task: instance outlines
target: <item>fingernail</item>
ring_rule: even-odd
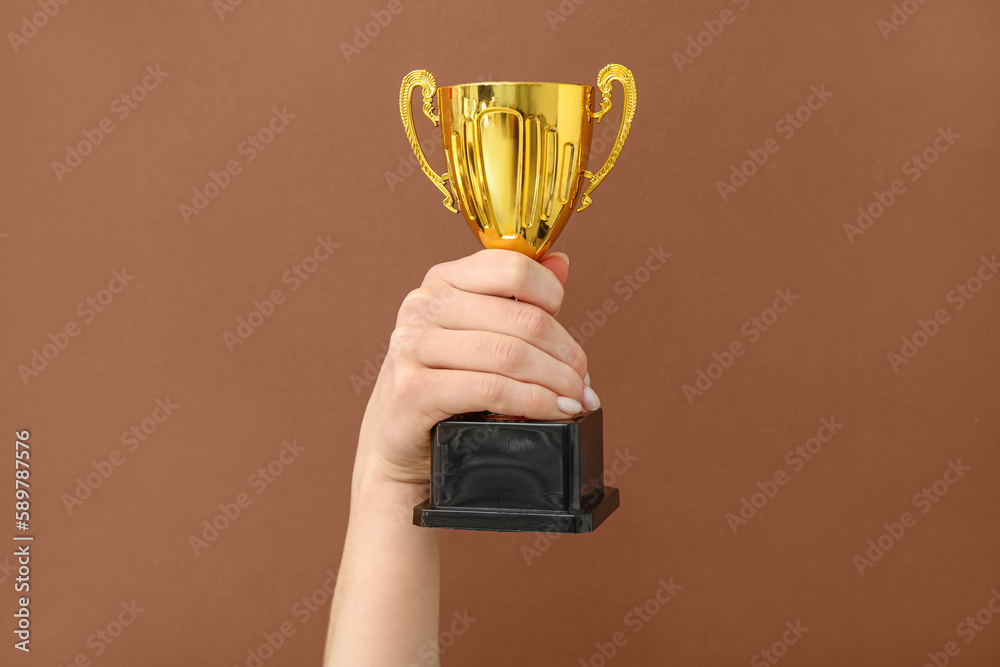
[[[589,412],[599,409],[601,405],[600,399],[596,393],[591,387],[587,386],[584,391],[583,400],[583,404]]]
[[[580,402],[569,397],[559,396],[557,399],[557,406],[560,411],[568,415],[576,415],[583,411],[583,407]]]
[[[584,380],[585,385],[589,387],[591,384],[590,373],[588,372],[585,376]]]
[[[570,263],[570,258],[566,253],[560,252],[553,252],[548,254],[551,256],[557,256],[563,259],[568,267]]]

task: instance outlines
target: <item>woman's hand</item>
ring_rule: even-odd
[[[430,431],[434,424],[455,414],[485,410],[537,420],[566,419],[586,409],[595,411],[601,403],[589,384],[586,356],[579,344],[554,318],[562,303],[569,262],[563,253],[553,253],[539,263],[517,252],[492,249],[430,268],[421,286],[408,295],[401,306],[389,348],[366,411],[358,455],[367,459],[365,470],[397,482],[426,483],[429,477]]]

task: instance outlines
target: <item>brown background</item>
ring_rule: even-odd
[[[955,626],[981,609],[1000,582],[998,368],[1000,281],[991,281],[958,312],[945,296],[998,250],[998,8],[992,0],[928,2],[886,41],[876,25],[894,11],[890,2],[748,2],[562,2],[566,20],[549,25],[560,2],[411,2],[348,62],[341,50],[387,3],[243,2],[220,20],[210,1],[69,3],[18,51],[0,46],[2,107],[3,429],[11,459],[14,430],[31,429],[33,650],[29,657],[11,649],[12,575],[0,570],[5,664],[64,665],[83,652],[97,665],[246,665],[247,653],[288,620],[297,631],[265,665],[319,664],[328,607],[305,622],[292,609],[337,569],[346,521],[351,462],[369,386],[353,387],[388,340],[399,303],[430,266],[477,250],[473,237],[419,172],[390,188],[385,175],[410,156],[397,111],[398,82],[411,69],[428,68],[442,85],[487,79],[592,82],[608,61],[628,65],[638,81],[638,114],[618,166],[557,244],[573,258],[562,323],[578,328],[608,298],[619,307],[584,345],[605,410],[606,464],[625,451],[639,460],[616,478],[623,506],[596,534],[549,541],[534,535],[443,532],[443,619],[465,611],[478,620],[443,653],[447,665],[601,665],[596,646],[623,630],[627,639],[609,665],[744,665],[797,620],[810,629],[781,664],[920,665],[954,639],[962,651],[950,664],[971,667],[1000,662],[1000,618],[966,644]],[[232,354],[221,337],[276,287],[288,300]],[[737,193],[722,201],[715,184],[772,136],[781,148]],[[177,208],[232,158],[243,171],[188,225]],[[725,517],[780,469],[791,481],[734,536]],[[952,319],[896,374],[886,357],[941,307]],[[106,116],[116,129],[60,183],[51,165]],[[850,244],[843,228],[898,178],[908,189],[873,227]],[[907,510],[919,519],[862,577],[852,559]],[[681,389],[737,339],[747,350],[692,406]],[[831,416],[845,427],[802,471],[793,473],[783,458]],[[197,557],[187,541],[242,491],[253,503]],[[72,319],[82,331],[27,385],[16,370]],[[672,57],[727,7],[738,17],[681,73]],[[86,641],[132,599],[146,611],[99,657]],[[961,137],[915,184],[900,169],[948,126]],[[92,323],[84,324],[76,304],[97,293],[121,266],[135,278]],[[924,516],[910,499],[958,460],[972,469]],[[753,344],[739,331],[786,287],[801,298]],[[62,498],[117,449],[125,462],[71,514]],[[151,415],[157,398],[181,405],[134,453],[121,446],[120,434]],[[293,438],[307,449],[258,496],[247,480]],[[312,251],[319,235],[341,245],[295,292],[280,277]],[[296,117],[252,163],[236,149],[270,120],[274,106]],[[158,64],[168,75],[124,121],[109,106]],[[636,634],[624,619],[670,578],[684,588]],[[822,84],[833,96],[788,140],[774,126]],[[614,285],[645,262],[651,245],[673,255],[627,302]],[[17,0],[0,8],[0,29],[16,32],[39,5]],[[0,497],[12,504],[12,474],[3,474]],[[418,131],[437,141],[428,122],[418,115]]]

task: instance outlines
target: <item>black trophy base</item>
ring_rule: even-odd
[[[423,527],[494,531],[580,533],[593,531],[619,507],[619,489],[603,486],[602,410],[597,410],[571,419],[549,422],[521,420],[485,413],[458,415],[435,425],[432,434],[430,498],[414,508],[414,524]]]
[[[619,489],[605,486],[605,494],[601,499],[593,501],[576,513],[488,508],[440,508],[432,506],[429,500],[414,507],[414,524],[422,527],[507,532],[585,533],[594,531],[619,505]]]

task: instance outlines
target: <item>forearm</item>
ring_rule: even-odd
[[[412,664],[437,665],[436,656],[428,662],[427,655],[436,655],[439,614],[439,557],[436,531],[412,526],[412,507],[422,500],[421,486],[390,480],[381,475],[365,449],[360,447],[352,482],[350,518],[333,603],[324,665],[358,667]]]

